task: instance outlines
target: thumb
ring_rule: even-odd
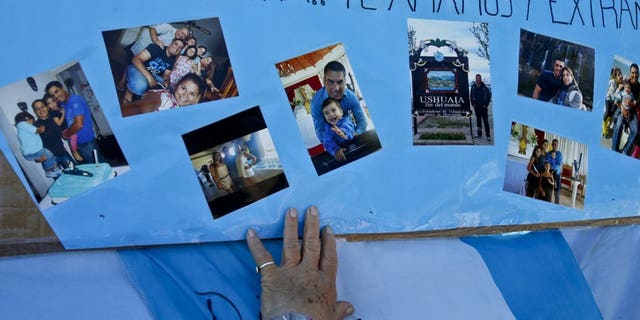
[[[345,317],[353,314],[355,310],[351,303],[344,301],[337,301],[336,306],[336,318],[337,320],[341,320],[345,318]]]

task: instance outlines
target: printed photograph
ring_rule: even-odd
[[[489,43],[489,28],[487,23],[444,21],[417,19],[408,19],[409,68],[412,82],[412,113],[413,145],[492,145],[493,122]]]
[[[613,63],[610,72],[605,99],[605,108],[602,123],[602,130],[601,145],[616,152],[638,159],[640,156],[640,143],[638,140],[638,117],[640,117],[640,109],[638,106],[638,100],[640,96],[639,68],[637,63],[633,61],[619,56],[614,56]]]
[[[555,105],[583,111],[591,111],[593,104],[594,70],[594,49],[570,42],[521,29],[520,34],[520,42],[518,76],[518,95],[528,97],[542,101],[549,102]]]
[[[193,105],[204,102],[238,96],[238,92],[220,23],[218,18],[158,24],[102,32],[123,117]]]
[[[183,140],[193,166],[194,172],[214,219],[218,218],[257,201],[288,187],[288,183],[274,145],[259,107],[254,107],[245,111],[190,132],[183,135]]]
[[[275,65],[289,102],[289,107],[297,123],[306,148],[318,175],[321,175],[366,156],[380,149],[381,145],[374,127],[369,111],[342,44],[338,43],[291,59],[280,62]]]
[[[0,88],[0,109],[3,115],[0,119],[0,128],[17,160],[40,207],[43,210],[95,187],[129,170],[128,164],[113,133],[98,101],[79,64],[74,62],[64,66],[39,74]]]
[[[588,166],[588,148],[586,144],[579,143],[556,134],[515,122],[511,123],[511,137],[508,149],[503,190],[509,192],[519,194],[531,198],[581,210],[583,209],[586,190]]]

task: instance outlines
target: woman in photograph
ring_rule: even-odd
[[[612,136],[613,122],[613,117],[617,108],[616,102],[617,98],[624,87],[623,80],[624,80],[622,72],[620,68],[616,67],[612,68],[610,78],[608,84],[608,89],[605,100],[605,108],[603,118],[602,131],[602,135],[608,138]]]
[[[213,79],[215,74],[216,66],[214,59],[210,56],[201,58],[199,66],[199,73],[201,77],[205,80],[207,88],[206,92],[203,95],[206,101],[216,100],[221,98],[219,89],[214,86]]]
[[[204,81],[196,74],[192,73],[188,73],[179,81],[173,89],[166,89],[150,90],[139,100],[121,105],[121,112],[124,117],[139,114],[176,108],[195,104],[199,102],[206,87]]]
[[[554,175],[551,171],[551,163],[545,160],[543,164],[543,169],[540,174],[538,192],[538,199],[545,200],[543,201],[551,202],[551,197],[553,193],[553,189],[555,185]]]
[[[257,161],[257,157],[251,154],[247,146],[240,143],[237,148],[238,150],[238,154],[236,158],[236,165],[238,169],[238,175],[243,178],[243,183],[244,187],[248,187],[255,184],[255,173],[253,167]]]
[[[196,56],[197,48],[194,46],[190,46],[185,49],[183,54],[178,57],[170,74],[170,87],[174,88],[177,84],[186,74],[191,73],[197,73],[198,69],[194,59],[197,55]]]
[[[537,193],[539,186],[540,177],[540,173],[542,169],[542,163],[543,159],[541,156],[541,146],[535,146],[527,166],[528,173],[527,180],[526,197],[534,197]]]
[[[212,155],[213,162],[209,167],[209,171],[213,176],[214,181],[219,189],[224,191],[228,193],[232,193],[234,191],[232,178],[229,173],[229,169],[224,162],[221,155],[217,150]]]
[[[583,96],[574,77],[572,70],[568,67],[564,67],[561,74],[563,86],[558,92],[552,99],[553,103],[576,109],[582,110],[586,110],[586,107],[583,103]]]

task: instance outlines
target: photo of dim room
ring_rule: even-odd
[[[42,211],[43,210],[98,186],[102,183],[128,171],[129,166],[102,110],[79,64],[74,62],[16,82],[0,88],[0,130],[5,137]]]
[[[587,185],[588,159],[587,145],[566,138],[546,131],[518,123],[512,121],[511,128],[511,137],[507,154],[504,185],[503,190],[512,193],[577,209],[583,209]]]
[[[488,23],[413,19],[408,19],[408,41],[409,70],[412,84],[411,91],[411,107],[413,145],[493,145],[493,121],[492,80],[490,71],[489,28]]]
[[[156,24],[102,32],[123,117],[145,113],[171,109],[238,96],[238,92],[219,18],[206,19]]]
[[[551,103],[559,107],[584,111],[591,111],[593,104],[594,78],[594,49],[581,45],[521,29],[520,34],[520,41],[518,75],[518,95],[532,98],[538,100]]]
[[[183,135],[183,139],[193,167],[195,176],[209,205],[213,218],[216,219],[268,196],[287,187],[288,183],[272,140],[261,113],[258,107],[255,107]]]
[[[280,62],[275,65],[289,102],[288,107],[293,113],[306,148],[318,175],[323,174],[364,157],[380,149],[381,145],[370,116],[368,107],[363,97],[342,44],[338,43],[288,60]]]
[[[605,108],[601,125],[602,134],[601,141],[601,145],[611,150],[637,159],[640,158],[640,143],[638,140],[638,119],[640,116],[640,110],[638,103],[640,96],[640,86],[638,64],[631,60],[618,56],[614,56],[613,63],[610,72],[605,99]]]

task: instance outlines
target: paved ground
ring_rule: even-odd
[[[601,142],[600,140],[601,145],[605,147],[610,150],[611,150],[612,142],[612,138],[606,138],[605,136],[601,136]],[[628,134],[623,131],[621,138],[621,141],[619,147],[622,148],[623,148],[628,138]]]
[[[477,134],[476,123],[475,113],[469,116],[435,116],[431,115],[418,117],[417,134],[414,134],[413,145],[494,145],[493,138],[494,127],[492,109],[492,104],[490,104],[488,110],[488,115],[492,136],[490,142],[484,135],[484,129],[482,138],[473,138]],[[423,140],[419,137],[425,133],[459,133],[464,134],[466,140]]]

